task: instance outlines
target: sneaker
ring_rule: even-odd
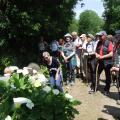
[[[70,85],[68,84],[70,83],[67,79],[66,84],[66,85]]]
[[[120,105],[120,100],[117,100],[117,104]]]
[[[109,96],[109,92],[107,91],[105,91],[104,94],[105,96]]]
[[[92,88],[91,90],[88,91],[89,94],[91,94],[95,92]]]
[[[72,86],[75,84],[72,80],[70,83],[71,87]]]

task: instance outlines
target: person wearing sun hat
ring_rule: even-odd
[[[63,51],[61,51],[61,54],[64,59],[64,61],[66,68],[67,74],[66,72],[67,76],[66,84],[69,85],[67,84],[74,85],[75,79],[75,74],[76,60],[75,51],[75,47],[72,41],[72,36],[68,33],[64,35],[65,41],[65,43],[63,47]]]
[[[64,36],[64,37],[68,37],[72,38],[72,37],[70,33],[66,33]]]
[[[99,37],[99,41],[96,48],[96,58],[98,62],[99,66],[98,67],[98,79],[100,75],[103,70],[105,70],[106,80],[105,82],[106,84],[104,88],[104,95],[107,95],[108,97],[110,90],[111,78],[111,74],[110,70],[113,64],[113,46],[112,42],[107,39],[107,35],[106,31],[101,31],[98,33]],[[98,87],[98,84],[97,85]]]

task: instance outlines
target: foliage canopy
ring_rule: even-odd
[[[89,33],[94,34],[99,31],[102,27],[104,22],[103,21],[97,14],[97,13],[91,10],[86,10],[80,14],[79,21],[79,33],[82,34],[84,33],[87,34]]]
[[[104,25],[105,29],[109,32],[108,33],[114,34],[114,31],[118,29],[120,29],[120,13],[119,15],[120,11],[120,1],[118,0],[104,0],[104,5],[105,11],[103,16],[105,20],[105,27]]]
[[[3,56],[3,55],[7,57],[9,55],[11,55],[15,60],[17,64],[17,65],[24,66],[30,62],[36,62],[38,54],[38,44],[40,37],[40,36],[44,36],[46,41],[50,42],[50,40],[59,38],[60,37],[67,31],[68,31],[68,27],[71,21],[74,14],[73,9],[76,4],[78,0],[0,0],[0,55]]]

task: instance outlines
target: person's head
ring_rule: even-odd
[[[50,54],[47,52],[43,52],[43,57],[45,61],[50,61]]]
[[[107,37],[109,41],[113,42],[113,36],[112,35],[108,35]]]
[[[86,39],[86,34],[81,34],[80,37],[80,39],[84,42]]]
[[[120,41],[120,30],[116,30],[115,33],[115,35],[116,39]]]
[[[63,45],[64,43],[64,41],[61,37],[58,42],[59,42],[59,45]]]
[[[94,40],[94,36],[92,34],[88,34],[87,37],[87,41],[89,42],[93,40]]]
[[[73,31],[71,34],[73,39],[76,39],[78,36],[77,32]]]
[[[95,40],[99,40],[99,33],[96,33],[95,38]]]
[[[107,36],[107,35],[106,31],[101,31],[97,34],[99,35],[99,40],[104,41],[106,40]]]
[[[68,33],[64,35],[65,41],[67,42],[71,41],[72,37],[69,33]]]

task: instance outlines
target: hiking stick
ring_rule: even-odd
[[[120,85],[119,76],[120,78],[118,71],[117,74],[116,84],[118,84],[116,86],[118,90],[118,98],[120,101]]]
[[[85,62],[86,72],[85,70],[86,78],[86,83],[88,86],[88,67],[87,63],[88,61],[88,57],[86,55],[86,62],[85,60],[86,64]]]
[[[97,91],[98,81],[98,71],[99,63],[97,62],[96,70],[96,74],[95,85],[95,93]]]

